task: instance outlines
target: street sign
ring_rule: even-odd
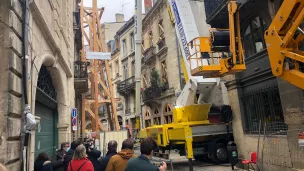
[[[93,59],[106,60],[110,60],[111,58],[111,53],[103,52],[86,52],[86,59]]]
[[[72,120],[72,124],[73,126],[77,126],[77,118],[75,116]]]
[[[74,126],[72,127],[73,131],[77,131],[77,126]]]
[[[72,108],[72,117],[74,117],[72,118],[77,117],[77,109],[76,108]]]

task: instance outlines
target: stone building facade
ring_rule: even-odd
[[[28,1],[28,29],[25,33],[27,36],[25,41],[23,41],[22,26],[24,19],[21,1],[15,0],[10,1],[4,0],[0,0],[0,50],[1,54],[0,73],[1,80],[0,95],[0,102],[1,106],[0,113],[1,118],[0,125],[0,162],[5,164],[9,171],[21,171],[21,166],[23,143],[24,139],[22,135],[24,122],[21,118],[24,110],[24,92],[26,92],[28,101],[31,107],[31,111],[35,116],[38,123],[35,130],[31,132],[27,156],[29,170],[33,170],[33,162],[36,156],[41,152],[46,152],[50,155],[52,155],[60,143],[71,140],[71,108],[74,107],[75,97],[73,72],[74,70],[74,51],[73,16],[74,9],[79,1],[68,0],[62,1],[57,0],[43,1],[32,0]],[[22,71],[22,66],[25,53],[28,58],[28,63],[26,63],[26,73]],[[22,45],[26,45],[25,52]],[[28,89],[24,90],[26,83]]]
[[[267,1],[261,0],[252,1],[248,0],[243,0],[240,10],[240,20],[242,41],[245,55],[246,70],[238,74],[225,76],[230,104],[233,110],[233,130],[235,142],[238,146],[239,157],[249,159],[251,152],[257,151],[258,146],[259,124],[261,119],[261,136],[259,154],[259,163],[263,170],[285,170],[295,170],[304,168],[303,155],[299,146],[298,139],[298,133],[303,131],[304,127],[303,116],[303,91],[287,82],[273,76],[270,68],[269,59],[264,38],[264,33],[272,21],[282,2],[281,0],[271,0]],[[227,1],[223,0],[205,0],[205,5],[207,21],[213,28],[228,28],[228,22]],[[264,123],[266,123],[265,132],[266,136],[264,142],[263,137]]]
[[[182,76],[179,62],[181,57],[174,27],[171,23],[167,8],[167,2],[164,0],[158,0],[152,5],[154,5],[149,12],[148,12],[143,20],[143,40],[142,49],[143,53],[142,62],[142,111],[144,126],[145,127],[173,122],[172,112],[174,104],[175,106],[176,95],[182,88]]]

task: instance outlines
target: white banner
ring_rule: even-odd
[[[106,60],[110,60],[111,58],[111,53],[105,52],[86,52],[86,59],[93,59]]]

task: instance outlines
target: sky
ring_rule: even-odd
[[[135,13],[135,0],[97,0],[97,4],[99,8],[104,7],[105,7],[105,10],[103,14],[101,22],[115,22],[115,14],[118,13],[123,13],[125,21],[128,21]],[[84,6],[88,7],[92,6],[92,0],[84,0]]]

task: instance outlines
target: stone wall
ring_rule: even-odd
[[[0,69],[0,117],[2,118],[0,122],[0,163],[4,163],[9,171],[20,171],[21,164],[20,161],[20,144],[22,101],[22,72],[22,32],[22,11],[20,2],[16,0],[10,1],[0,0],[0,52],[1,56]]]

